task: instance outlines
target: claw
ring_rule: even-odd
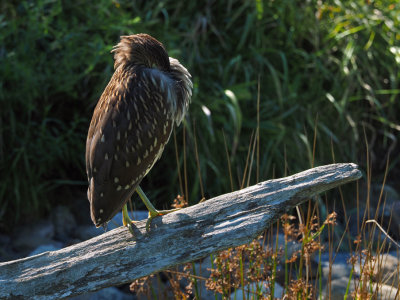
[[[149,232],[150,228],[151,222],[155,217],[165,215],[167,214],[181,209],[182,208],[175,208],[177,209],[167,210],[161,210],[159,211],[154,209],[154,210],[149,211],[149,216],[146,223],[146,232]]]
[[[132,220],[131,220],[128,214],[127,208],[127,204],[125,204],[123,208],[122,215],[122,221],[124,226],[127,227],[131,234],[134,236],[133,226],[131,225],[135,222]]]
[[[132,222],[127,225],[128,229],[133,236],[134,236],[134,233],[132,223],[134,222]]]
[[[152,217],[149,217],[146,222],[146,232],[149,232],[150,228],[151,220],[152,222]]]

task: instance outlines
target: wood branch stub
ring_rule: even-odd
[[[167,268],[204,257],[218,251],[250,242],[288,210],[321,192],[360,178],[361,173],[355,164],[347,163],[317,167],[285,178],[266,181],[239,191],[219,196],[198,204],[152,220],[150,232],[145,232],[145,221],[135,223],[135,238],[126,228],[120,227],[81,243],[56,251],[46,252],[38,255],[0,264],[0,299],[25,299],[35,297],[35,299],[58,299],[95,291],[110,286],[119,285]]]

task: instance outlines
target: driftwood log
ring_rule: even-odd
[[[135,223],[135,236],[133,237],[127,229],[122,227],[112,230],[94,238],[66,248],[0,264],[0,299],[58,299],[95,291],[110,286],[119,285],[173,266],[198,259],[227,248],[247,243],[256,237],[288,210],[317,194],[340,185],[361,178],[361,173],[355,164],[335,164],[318,167],[284,178],[266,181],[238,191],[216,197],[201,203],[158,218],[154,219],[149,232],[145,232],[145,221]]]

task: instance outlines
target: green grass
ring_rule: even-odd
[[[147,295],[147,299],[155,299],[150,291],[157,290],[159,295],[173,294],[176,299],[206,299],[199,293],[200,285],[204,285],[215,294],[215,299],[228,299],[232,295],[237,299],[330,299],[333,293],[338,296],[341,292],[345,299],[371,299],[388,297],[381,288],[385,285],[392,288],[392,300],[395,293],[399,296],[398,286],[392,280],[399,276],[399,270],[393,274],[383,274],[382,262],[384,253],[395,250],[393,244],[389,245],[389,236],[375,226],[368,226],[367,211],[371,208],[366,206],[364,211],[359,212],[365,216],[357,221],[351,219],[358,232],[358,236],[354,236],[348,226],[341,236],[334,236],[338,226],[336,213],[330,213],[326,219],[320,219],[318,201],[312,201],[313,210],[307,210],[307,205],[303,205],[301,214],[304,226],[300,226],[297,217],[285,215],[251,243],[222,251],[211,256],[211,273],[208,277],[204,277],[195,266],[206,267],[201,265],[201,260],[198,264],[192,263],[162,272],[167,281],[163,283],[152,281],[147,277],[137,280],[131,285],[131,291],[137,294]],[[351,242],[351,249],[347,250],[350,257],[347,263],[351,269],[349,274],[347,287],[339,291],[331,285],[332,269],[328,275],[322,273],[321,252],[329,253],[329,263],[330,269],[336,265],[336,253],[345,247],[346,239]],[[299,250],[293,252],[292,257],[287,257],[288,245],[290,241],[295,241],[301,246]],[[272,297],[277,282],[283,287],[283,293],[276,298]],[[318,267],[312,268],[311,259],[312,255],[318,258]],[[284,244],[279,244],[277,234],[284,234]],[[277,268],[279,264],[284,275],[277,278]],[[356,200],[358,206],[366,200],[357,195]],[[238,296],[238,290],[244,288],[243,298]],[[368,188],[371,183],[367,178],[359,181],[366,181]],[[378,202],[384,206],[384,201],[381,197]],[[312,274],[311,269],[318,270],[316,274]],[[358,189],[358,185],[352,184],[352,188]],[[351,221],[347,219],[346,224]],[[356,267],[359,271],[355,272]]]
[[[354,183],[345,185],[347,193],[343,193],[344,187],[339,187],[336,191],[317,196],[299,207],[298,213],[294,212],[295,216],[285,214],[262,234],[250,243],[232,248],[210,255],[210,265],[202,266],[202,260],[161,272],[165,278],[164,283],[151,281],[146,277],[136,280],[129,288],[137,295],[147,295],[147,299],[157,299],[152,297],[150,291],[157,290],[160,295],[174,295],[175,299],[208,299],[198,291],[204,291],[203,286],[214,293],[216,299],[228,299],[232,296],[236,299],[331,299],[335,293],[335,300],[341,294],[344,299],[386,299],[387,295],[383,287],[389,287],[392,291],[391,299],[400,292],[395,280],[399,275],[399,268],[395,269],[393,274],[383,274],[383,258],[386,253],[400,249],[400,245],[390,237],[384,228],[388,218],[378,208],[388,206],[385,187],[389,163],[386,164],[385,178],[380,187],[380,191],[371,192],[370,153],[366,143],[366,163],[367,167],[365,177]],[[350,256],[348,263],[350,272],[339,279],[347,281],[347,286],[339,288],[332,286],[334,273],[333,269],[337,263],[336,254],[343,251]],[[345,207],[344,199],[356,202],[357,212],[353,213]],[[323,261],[321,256],[323,252],[328,254],[329,270],[327,275],[323,270]],[[299,247],[297,251],[291,250],[291,257],[288,256],[289,243],[295,241]],[[313,154],[320,145],[318,137],[314,134],[314,142]],[[209,276],[205,277],[199,269],[211,267]],[[274,291],[278,283],[283,289],[282,294],[276,295]],[[338,222],[339,216],[331,208],[341,211],[343,220]],[[182,206],[188,203],[181,197],[178,202]],[[249,144],[249,153],[255,148],[254,144]],[[279,234],[284,237],[284,242],[279,242]],[[396,226],[392,226],[392,233],[396,233]],[[360,192],[360,186],[367,190]],[[312,261],[319,265],[313,267]],[[317,158],[312,156],[312,162]],[[243,290],[240,297],[239,290]]]
[[[179,59],[192,72],[195,89],[189,115],[181,128],[176,130],[176,147],[171,139],[162,158],[143,182],[143,187],[159,207],[182,192],[192,205],[203,197],[207,198],[263,180],[303,170],[315,165],[346,161],[357,162],[365,166],[364,131],[370,144],[371,164],[375,180],[381,181],[384,175],[386,156],[392,153],[388,168],[391,182],[399,173],[398,139],[400,130],[399,117],[400,8],[395,1],[322,1],[218,1],[178,3],[174,1],[82,1],[40,0],[36,1],[17,1],[1,4],[0,27],[0,228],[8,229],[24,216],[36,217],[46,213],[62,197],[69,198],[72,192],[85,190],[84,149],[87,130],[94,106],[112,73],[112,57],[109,52],[121,35],[147,32],[164,43],[170,55]],[[313,137],[315,125],[319,143],[314,152]],[[173,158],[178,154],[179,168]],[[179,171],[184,181],[179,185]],[[170,176],[165,176],[164,170],[169,170]]]
[[[367,219],[377,218],[371,205],[371,186],[375,183],[393,185],[400,176],[399,125],[400,6],[394,1],[294,1],[174,1],[79,1],[40,0],[3,2],[0,7],[0,231],[9,230],[22,219],[41,217],[62,199],[70,200],[75,191],[81,192],[83,199],[86,186],[84,148],[87,130],[94,106],[113,72],[111,49],[121,35],[147,32],[164,43],[170,55],[179,59],[193,74],[194,93],[189,115],[182,126],[176,130],[161,159],[143,182],[143,187],[159,208],[178,194],[183,194],[190,204],[267,179],[280,177],[319,165],[335,162],[356,162],[365,170],[364,181],[316,198],[310,206],[300,207],[305,227],[300,229],[287,218],[264,234],[269,246],[264,253],[256,242],[212,255],[213,277],[203,279],[192,263],[185,274],[170,273],[169,278],[175,294],[183,298],[185,294],[179,287],[179,276],[186,276],[193,287],[193,295],[199,295],[199,283],[207,280],[217,294],[227,295],[250,282],[256,282],[255,289],[246,291],[247,298],[262,299],[260,282],[266,280],[273,291],[278,260],[288,260],[286,247],[279,252],[272,236],[287,223],[293,224],[285,233],[286,245],[292,231],[299,233],[302,249],[295,263],[285,265],[284,287],[286,295],[300,299],[311,293],[330,293],[322,290],[321,264],[316,281],[309,278],[307,252],[311,247],[320,256],[320,245],[325,245],[331,254],[339,248],[355,255],[351,265],[362,270],[360,279],[350,274],[348,288],[357,286],[357,299],[364,299],[378,291],[367,284],[371,281],[371,264],[386,251],[387,240],[373,238],[379,232]],[[364,217],[357,220],[358,236],[348,231],[349,215],[356,210],[359,217],[365,204]],[[333,211],[337,211],[338,223],[323,223]],[[155,290],[150,286],[149,297],[157,298]],[[382,191],[378,203],[383,207],[385,197]]]

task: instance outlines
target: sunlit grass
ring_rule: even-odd
[[[146,277],[135,281],[131,286],[132,292],[148,295],[148,299],[155,299],[149,292],[156,288],[162,295],[173,295],[177,299],[206,299],[200,293],[200,285],[205,285],[207,289],[215,293],[215,299],[229,299],[277,299],[274,295],[281,299],[330,299],[332,290],[331,283],[337,252],[346,251],[350,258],[347,263],[351,268],[346,289],[342,291],[345,299],[373,299],[377,297],[385,297],[380,290],[380,285],[390,285],[393,291],[399,293],[394,277],[399,276],[399,270],[394,274],[380,275],[383,254],[400,246],[388,235],[376,220],[382,219],[375,213],[372,220],[368,215],[371,207],[365,206],[365,211],[358,211],[357,216],[364,216],[356,221],[357,237],[349,229],[350,219],[344,213],[344,231],[338,231],[336,212],[328,212],[326,219],[321,219],[321,212],[329,206],[331,194],[325,194],[325,203],[322,207],[318,196],[307,204],[301,206],[297,216],[284,215],[260,236],[250,243],[225,250],[210,256],[210,277],[203,277],[195,265],[202,267],[201,260],[196,264],[192,263],[162,272],[169,283],[167,290],[159,290],[166,285],[157,284]],[[354,197],[358,208],[360,202],[366,202],[366,199],[359,199],[359,184],[351,184],[354,190],[347,195],[339,194],[347,199]],[[329,254],[329,274],[323,274],[321,255],[324,251]],[[300,248],[288,257],[288,244],[295,241]],[[182,196],[174,200],[174,207],[182,207],[188,204]],[[318,266],[312,270],[317,270],[317,274],[311,274],[312,256],[317,257]],[[274,290],[276,282],[283,287],[282,295],[275,295]],[[371,183],[368,172],[364,180],[369,191]],[[278,265],[285,267],[278,272],[284,273],[277,282]],[[279,242],[279,233],[284,237],[284,244]],[[378,206],[381,202],[384,188],[383,183]],[[254,148],[252,143],[249,148]],[[303,221],[299,222],[299,216]],[[354,275],[357,268],[357,276]]]
[[[348,253],[350,258],[347,263],[351,266],[346,289],[342,291],[344,299],[371,299],[382,296],[379,286],[388,285],[399,295],[399,291],[392,276],[399,276],[399,272],[386,277],[379,274],[383,254],[400,246],[390,237],[376,220],[383,221],[383,217],[378,215],[380,205],[385,205],[384,196],[384,189],[389,169],[390,161],[386,162],[384,176],[375,214],[373,216],[370,205],[370,194],[372,178],[370,160],[371,155],[367,136],[364,135],[365,162],[366,170],[364,178],[349,187],[337,188],[343,224],[338,224],[336,211],[331,211],[334,193],[327,193],[316,197],[293,211],[295,215],[284,215],[260,236],[250,243],[225,250],[210,256],[211,264],[210,277],[199,276],[194,263],[164,271],[168,278],[170,293],[177,299],[206,299],[200,293],[200,285],[205,285],[208,290],[213,291],[216,299],[276,299],[276,296],[280,299],[332,299],[332,272],[337,254],[342,251]],[[256,132],[251,135],[247,151],[243,152],[245,164],[237,183],[241,189],[250,185],[251,173],[257,173],[258,165],[254,166],[255,170],[249,167],[260,160],[258,149],[259,139],[255,138],[260,129],[257,125]],[[304,150],[307,154],[309,166],[314,167],[320,145],[318,130],[319,114],[314,119],[313,134],[311,139],[305,129],[304,140]],[[132,292],[150,295],[148,291],[153,288],[147,277],[136,281],[131,287]],[[233,189],[232,169],[236,167],[229,151],[225,145],[224,154],[229,167],[225,175],[229,177]],[[328,274],[323,273],[321,255],[328,252],[329,262]],[[349,201],[357,207],[357,220],[350,220],[347,210],[351,208]],[[289,243],[295,241],[300,248],[288,256]],[[366,199],[361,199],[359,190],[360,182],[367,188]],[[173,201],[175,208],[179,201],[181,207],[188,204],[184,197],[179,197]],[[350,231],[349,226],[350,221],[356,224],[357,235]],[[278,266],[284,266],[283,275],[277,282]],[[277,283],[283,287],[282,295],[276,295],[275,288]],[[336,162],[335,150],[331,141],[331,161]],[[197,166],[199,167],[197,142],[194,142]],[[318,267],[312,268],[312,257],[317,257]],[[279,233],[285,237],[283,245],[279,243]],[[360,211],[360,203],[366,203],[364,211]],[[187,172],[180,182],[187,182]],[[183,165],[187,165],[184,161],[188,158],[183,154]],[[182,161],[177,158],[178,167]],[[187,139],[183,139],[185,148]],[[176,156],[180,156],[176,147]],[[285,166],[290,164],[285,160]],[[196,265],[201,266],[201,261]]]
[[[0,228],[7,229],[27,215],[33,217],[46,213],[55,197],[77,187],[84,193],[85,186],[84,149],[86,133],[94,105],[112,74],[112,57],[109,51],[121,35],[146,32],[154,36],[164,43],[170,55],[178,58],[192,72],[195,89],[185,129],[179,128],[176,133],[176,143],[169,142],[163,156],[143,182],[144,187],[157,206],[181,192],[190,204],[266,179],[279,177],[309,168],[311,164],[318,165],[331,162],[333,149],[336,161],[352,161],[364,165],[363,152],[364,129],[370,145],[370,153],[384,163],[372,162],[370,166],[379,180],[383,178],[387,155],[397,152],[400,127],[398,117],[399,74],[399,6],[393,1],[280,1],[177,2],[173,1],[90,1],[84,3],[40,0],[2,3],[0,15],[0,108]],[[389,174],[397,174],[400,157],[392,155],[388,166]],[[319,140],[319,145],[315,150],[311,133],[315,127]],[[178,151],[179,169],[174,168],[175,147]],[[165,176],[165,170],[171,170],[171,176]]]
[[[94,105],[112,74],[112,57],[109,52],[121,35],[145,32],[154,36],[165,44],[170,56],[177,57],[192,72],[194,85],[193,101],[183,127],[176,130],[161,159],[142,183],[157,206],[179,193],[175,206],[190,204],[251,185],[263,180],[285,176],[317,165],[348,161],[360,164],[365,173],[364,180],[313,199],[276,223],[254,242],[211,255],[211,276],[204,279],[194,263],[166,272],[172,293],[177,298],[194,297],[201,299],[199,284],[205,282],[216,295],[228,296],[246,285],[250,287],[243,293],[246,299],[270,299],[275,288],[278,263],[284,261],[283,297],[299,298],[331,295],[329,271],[327,290],[322,289],[321,253],[328,252],[331,266],[335,265],[335,253],[342,249],[353,255],[349,263],[352,267],[345,293],[347,298],[365,299],[376,295],[379,287],[371,285],[374,268],[380,265],[380,256],[388,250],[389,239],[373,220],[383,219],[371,207],[371,185],[378,181],[382,187],[377,208],[386,206],[384,186],[399,175],[399,121],[400,7],[396,1],[241,1],[187,2],[167,1],[53,1],[41,0],[2,3],[0,13],[0,229],[9,229],[23,217],[43,215],[60,193],[80,186],[85,189],[84,147],[87,130]],[[152,285],[161,281],[161,274],[137,282],[133,289],[153,299],[161,298]],[[319,257],[318,275],[312,279],[310,272],[310,252]],[[295,257],[288,257],[288,244],[292,238],[302,245]],[[276,237],[279,232],[284,235],[284,246],[280,248]],[[357,235],[349,231],[349,222],[357,223]],[[351,210],[356,210],[357,221],[349,217]],[[361,271],[359,277],[354,276],[356,267]],[[341,219],[335,223],[334,212]],[[171,170],[170,176],[165,176],[165,170]]]

